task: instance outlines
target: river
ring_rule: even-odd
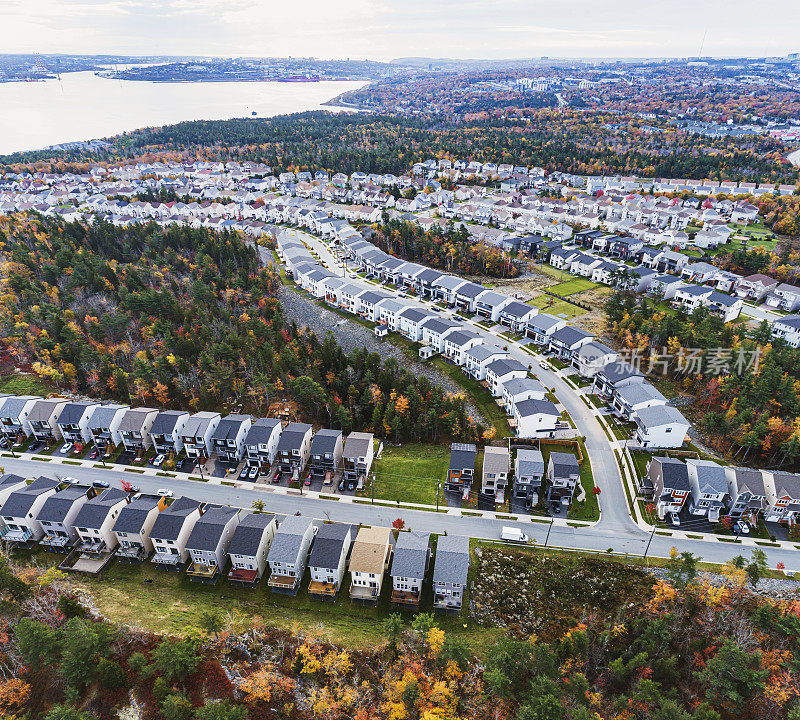
[[[255,82],[167,83],[114,80],[97,76],[92,72],[64,73],[61,78],[37,82],[0,83],[0,154],[37,149],[59,143],[104,137],[144,127],[198,119],[226,119],[234,117],[251,117],[254,110],[262,117],[316,109],[339,94],[362,86],[367,83],[354,81],[305,83]]]

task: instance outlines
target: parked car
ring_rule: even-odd
[[[672,513],[670,514],[670,518],[671,524],[675,527],[679,527],[680,525],[680,519],[677,513]]]
[[[260,473],[259,466],[256,465],[249,468],[248,473],[248,479],[255,481],[258,477]]]
[[[330,471],[326,472],[325,477],[323,483],[324,485],[328,485],[332,484],[333,478],[333,472]]]
[[[28,449],[29,452],[33,452],[37,450],[40,446],[40,443],[37,441],[32,441],[29,446]]]
[[[247,480],[250,469],[248,466],[244,466],[240,472],[238,478],[240,480]]]
[[[306,478],[305,479],[304,484],[307,486],[311,485],[312,481],[313,474],[309,472]]]
[[[352,480],[348,481],[347,486],[348,491],[354,491],[356,486],[356,485],[355,481],[351,479]]]
[[[73,443],[69,442],[63,445],[60,449],[60,453],[65,455],[68,454],[73,447]]]
[[[548,370],[551,369],[549,363],[543,360],[542,360],[538,363],[540,367],[540,368]]]
[[[130,488],[130,493],[139,493],[140,491],[140,487],[135,485],[131,485]]]
[[[272,481],[273,483],[277,483],[281,481],[282,474],[280,470],[277,470],[273,476]]]
[[[339,482],[338,486],[338,490],[342,493],[345,489],[345,480],[343,479]]]
[[[109,488],[110,486],[108,482],[100,480],[96,480],[92,482],[92,486],[96,488]]]
[[[0,439],[0,448],[5,449],[9,448],[8,447],[8,443],[7,438],[3,437],[1,438]]]
[[[158,454],[152,461],[152,465],[156,467],[160,467],[163,463],[166,458],[164,454]]]
[[[739,534],[749,535],[750,530],[749,526],[747,522],[743,520],[740,520],[735,523],[734,530]]]
[[[170,498],[174,496],[174,494],[171,490],[165,489],[158,489],[156,492],[157,495],[162,497],[166,497]]]
[[[96,459],[99,455],[100,453],[99,449],[95,448],[88,454],[88,459],[92,460]]]

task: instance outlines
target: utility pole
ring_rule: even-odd
[[[436,483],[436,510],[438,514],[439,504],[439,499],[440,483],[438,480]]]
[[[549,525],[544,545],[544,547],[547,547],[548,542],[550,533],[554,524],[555,517],[551,517],[551,521]]]
[[[651,532],[650,537],[646,546],[645,551],[643,557],[643,559],[646,563],[647,554],[654,535],[656,528],[655,523]]]

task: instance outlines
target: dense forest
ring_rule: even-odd
[[[575,599],[576,611],[566,629],[542,628],[543,637],[499,631],[500,640],[478,649],[479,659],[452,628],[430,613],[419,613],[409,622],[397,612],[384,617],[381,640],[363,650],[334,645],[312,629],[280,630],[244,612],[207,610],[179,636],[164,636],[92,617],[85,608],[86,594],[77,595],[61,572],[0,559],[0,591],[3,595],[0,641],[0,708],[4,717],[37,720],[110,720],[120,717],[171,720],[798,720],[799,603],[762,598],[750,589],[766,571],[763,551],[756,549],[751,560],[740,557],[729,563],[715,585],[697,574],[697,557],[673,551],[662,580],[622,563],[594,561],[597,574],[581,581],[547,572],[547,558],[484,547],[480,555],[480,569],[511,577],[510,602],[516,605],[525,600],[520,578],[535,565],[545,567],[544,583],[551,597],[566,593]],[[592,601],[604,572],[635,579],[636,594],[613,588],[620,601],[614,611]],[[581,558],[560,562],[562,573],[580,567]]]
[[[460,224],[456,229],[451,222],[445,229],[434,227],[427,231],[416,224],[399,220],[390,220],[379,225],[373,240],[378,247],[396,256],[448,272],[506,278],[519,276],[521,264],[501,249],[485,245],[471,237],[466,227]]]
[[[401,174],[408,172],[415,162],[444,156],[489,162],[542,167],[548,170],[585,174],[636,174],[646,177],[674,177],[772,181],[797,183],[798,170],[782,160],[783,147],[777,142],[757,135],[746,139],[694,137],[665,126],[654,134],[641,118],[616,114],[542,108],[523,118],[491,116],[456,122],[442,115],[411,116],[334,113],[315,111],[264,119],[242,118],[223,121],[191,121],[124,134],[116,138],[110,152],[102,159],[113,162],[134,158],[248,160],[265,162],[278,171],[296,169],[351,173],[355,171]],[[55,169],[75,169],[80,156],[73,153],[55,155],[49,164],[47,154],[39,152],[0,157],[0,167]]]
[[[607,326],[623,348],[643,358],[642,368],[646,370],[652,365],[655,376],[662,373],[696,396],[692,407],[699,416],[698,426],[707,432],[710,444],[742,463],[760,463],[768,467],[799,467],[800,457],[800,350],[792,348],[780,339],[772,341],[769,325],[765,322],[754,332],[749,332],[744,325],[725,324],[720,318],[710,315],[706,308],[699,308],[689,315],[643,298],[637,299],[630,294],[616,293],[606,303]]]
[[[274,267],[260,268],[255,249],[235,233],[222,234],[180,226],[120,228],[98,221],[89,226],[32,216],[0,219],[2,287],[0,361],[6,367],[30,370],[58,386],[95,397],[188,410],[239,408],[266,416],[270,402],[285,398],[297,404],[301,419],[345,430],[371,430],[395,440],[477,439],[484,430],[466,414],[464,397],[451,396],[423,377],[414,376],[395,361],[359,350],[347,356],[331,337],[321,339],[286,322],[275,294],[279,279]]]

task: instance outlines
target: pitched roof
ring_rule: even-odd
[[[353,545],[349,566],[350,571],[382,574],[386,557],[386,547],[389,542],[392,531],[388,528],[374,526],[372,527],[363,527],[359,530]]]
[[[77,424],[83,416],[87,409],[98,405],[98,403],[89,401],[79,401],[69,403],[63,407],[57,419],[57,424]]]
[[[249,415],[230,414],[222,419],[212,435],[212,439],[218,440],[235,439],[239,432],[243,423],[250,419]]]
[[[687,459],[687,469],[695,467],[698,480],[699,491],[702,493],[715,494],[727,492],[728,488],[726,476],[725,468],[711,461],[699,459]]]
[[[182,434],[187,437],[199,437],[204,436],[212,420],[221,417],[219,413],[207,411],[201,411],[190,416],[185,423]]]
[[[483,473],[499,473],[508,472],[510,468],[510,455],[508,449],[504,447],[486,446],[484,450],[483,467]]]
[[[477,449],[475,445],[470,443],[451,443],[450,450],[450,467],[459,469],[466,468],[474,468],[475,461],[477,453]]]
[[[207,508],[196,522],[185,546],[189,549],[200,550],[215,550],[226,526],[234,516],[238,515],[239,509],[227,506],[218,506],[214,505]]]
[[[278,451],[290,451],[294,449],[299,449],[307,433],[311,429],[311,425],[303,423],[291,422],[282,432],[278,444]]]
[[[295,563],[299,560],[302,538],[313,524],[310,518],[299,516],[289,516],[280,522],[269,551],[268,562],[284,562]]]
[[[689,426],[690,424],[676,408],[668,405],[657,405],[637,411],[637,423],[644,427],[656,427],[673,423],[684,424]]]
[[[59,484],[57,480],[41,476],[30,484],[11,493],[0,510],[0,515],[9,517],[22,518],[27,514],[37,497],[44,493],[48,492],[54,488]]]
[[[545,467],[543,456],[540,450],[534,449],[521,449],[517,451],[516,464],[518,475],[526,475],[543,474]]]
[[[661,474],[664,488],[672,489],[680,491],[688,491],[690,488],[686,464],[682,461],[675,458],[665,457],[654,457],[650,463],[659,463],[661,470]]]
[[[329,429],[321,429],[313,437],[310,451],[312,455],[319,455],[333,452],[339,439],[343,434],[341,430]]]
[[[502,383],[503,391],[508,393],[511,397],[528,392],[545,393],[546,391],[543,385],[537,379],[529,377],[524,377],[520,378],[512,378]]]
[[[618,389],[617,392],[618,397],[632,407],[640,403],[652,400],[663,400],[666,404],[666,398],[654,387],[645,381],[641,383],[633,383]]]
[[[138,407],[129,409],[122,418],[119,428],[120,432],[133,432],[141,430],[149,414],[158,411],[154,408]]]
[[[280,420],[268,418],[260,418],[254,421],[247,434],[245,440],[245,445],[256,445],[262,443],[267,443],[271,437],[276,427],[280,427],[282,424]]]
[[[100,429],[109,428],[110,424],[120,410],[129,410],[128,406],[113,404],[99,406],[95,409],[90,416],[88,425],[90,429]]]
[[[554,477],[564,478],[579,473],[579,464],[577,458],[572,453],[551,452],[549,458],[549,462],[553,470]]]
[[[394,552],[390,573],[392,577],[424,578],[430,549],[430,534],[423,532],[414,531],[399,533]]]
[[[107,517],[113,506],[128,498],[128,494],[122,490],[117,488],[107,488],[95,497],[89,500],[83,505],[75,519],[74,524],[77,527],[84,527],[94,529],[99,529]]]
[[[43,399],[36,402],[31,409],[28,418],[30,422],[48,421],[59,404],[67,402],[62,398],[56,398],[52,399]]]
[[[326,523],[321,526],[315,537],[312,549],[309,558],[309,566],[318,568],[337,569],[343,552],[347,554],[353,539],[355,528],[347,524],[339,523]]]
[[[373,442],[373,433],[351,432],[348,436],[344,444],[343,457],[353,459],[366,456]]]
[[[238,525],[234,531],[228,550],[229,555],[254,556],[258,550],[265,531],[275,520],[275,515],[267,513],[257,513],[242,511]]]
[[[122,532],[136,534],[141,532],[143,524],[152,510],[158,506],[161,499],[160,497],[151,495],[139,495],[128,504],[121,509],[118,517],[113,527],[114,532]]]
[[[463,586],[466,584],[470,563],[469,548],[469,538],[464,536],[445,535],[438,538],[433,578],[434,583],[457,583]]]
[[[500,358],[493,361],[487,365],[487,370],[500,377],[512,372],[523,372],[527,374],[527,367],[517,360],[512,358]]]
[[[560,414],[555,404],[547,400],[540,400],[531,398],[515,403],[516,413],[521,417],[527,417],[539,414],[543,414],[558,417]]]
[[[72,485],[47,498],[37,516],[37,521],[62,522],[65,518],[76,501],[80,499],[86,499],[89,488],[86,486]]]
[[[189,416],[188,412],[175,410],[167,410],[158,413],[152,424],[150,431],[152,435],[167,435],[173,432],[179,419],[183,416]]]
[[[35,396],[10,396],[5,399],[0,406],[0,417],[16,420],[24,408],[26,404],[32,400],[37,400],[42,398]]]
[[[150,533],[150,537],[154,539],[171,540],[177,540],[186,518],[199,508],[201,504],[199,501],[183,496],[177,498],[164,510],[158,516]]]

